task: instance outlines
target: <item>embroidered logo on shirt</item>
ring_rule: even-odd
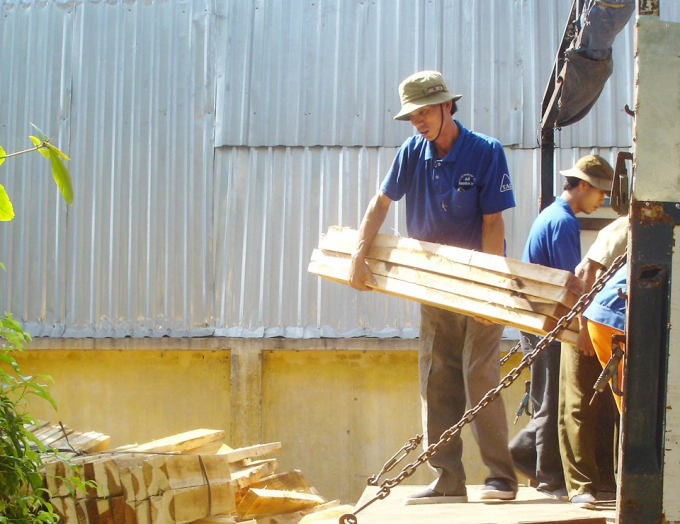
[[[461,176],[458,182],[458,191],[465,191],[473,187],[475,183],[475,175],[467,173]]]
[[[500,192],[504,192],[512,190],[512,185],[508,173],[504,173],[502,178],[500,188]]]

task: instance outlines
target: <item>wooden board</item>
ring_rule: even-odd
[[[294,512],[304,510],[326,502],[323,498],[316,495],[295,492],[263,489],[249,489],[236,508],[240,518],[257,518]]]
[[[552,330],[556,327],[556,321],[550,317],[527,311],[513,309],[467,296],[462,296],[418,284],[384,276],[374,272],[374,277],[377,284],[376,290],[394,296],[412,300],[468,315],[478,317],[538,335],[543,335]],[[340,269],[319,259],[323,259],[323,254],[316,250],[307,270],[313,273],[338,282],[348,284],[348,267]],[[560,334],[559,339],[575,345],[578,335],[575,331],[565,330]],[[369,261],[373,269],[379,270],[375,262]]]
[[[460,278],[424,270],[417,270],[412,267],[373,259],[366,259],[372,273],[398,280],[415,283],[464,297],[474,297],[480,301],[487,303],[493,303],[506,307],[538,314],[558,320],[568,312],[569,308],[560,303],[544,298]],[[351,262],[350,254],[313,250],[311,261],[322,263],[335,269],[343,275],[348,275]]]
[[[192,487],[165,491],[162,495],[160,518],[159,522],[187,522],[225,513],[235,510],[234,488],[231,483],[218,484]]]
[[[245,459],[249,459],[263,456],[278,452],[281,448],[281,442],[274,442],[272,443],[260,444],[226,451],[220,454],[220,456],[227,457],[228,462],[237,462]]]
[[[166,437],[142,444],[132,448],[136,451],[151,452],[159,453],[164,452],[179,452],[186,453],[193,449],[199,448],[206,445],[214,442],[223,441],[225,434],[224,430],[204,429],[197,429]]]
[[[571,308],[584,290],[584,283],[570,272],[559,270],[500,256],[407,238],[378,234],[375,239],[367,257],[474,281],[553,300]],[[320,240],[319,249],[352,255],[355,251],[358,237],[358,230],[333,226]]]

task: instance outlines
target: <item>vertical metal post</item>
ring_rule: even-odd
[[[652,523],[663,522],[663,466],[665,409],[669,346],[670,282],[674,225],[680,216],[675,204],[654,202],[634,202],[631,208],[631,239],[629,248],[627,342],[625,360],[621,450],[617,504],[617,523]]]

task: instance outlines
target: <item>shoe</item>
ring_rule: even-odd
[[[588,493],[578,494],[574,496],[570,499],[570,503],[575,506],[585,509],[590,509],[592,510],[596,508],[596,499],[592,494]]]
[[[565,487],[561,487],[556,489],[552,490],[537,488],[537,491],[555,500],[568,501],[569,499],[567,491]]]
[[[514,500],[516,497],[516,489],[515,491],[505,479],[488,479],[486,484],[482,489],[480,497],[483,500]]]
[[[468,501],[466,492],[460,495],[438,493],[429,487],[428,489],[410,496],[404,500],[404,505],[431,504],[456,503],[464,503]]]

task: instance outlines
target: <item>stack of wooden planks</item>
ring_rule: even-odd
[[[89,454],[60,453],[69,463],[50,454],[44,458],[44,486],[52,495],[51,502],[64,523],[107,524],[164,524],[192,522],[230,524],[240,522],[263,524],[290,524],[299,522],[305,515],[340,506],[338,501],[328,502],[309,485],[299,470],[275,474],[276,459],[266,457],[279,451],[282,445],[278,442],[233,449],[224,444],[224,432],[219,430],[198,429],[139,445],[135,444]],[[84,490],[75,490],[68,477],[75,477],[87,484]]]
[[[538,335],[544,335],[555,328],[558,320],[576,304],[584,289],[584,283],[571,273],[495,255],[389,235],[378,234],[368,254],[367,261],[377,284],[371,287],[377,291],[469,315]],[[358,231],[333,225],[320,240],[318,249],[313,251],[308,271],[327,279],[348,284],[351,255],[355,252],[358,239]],[[575,344],[578,336],[578,324],[575,319],[559,336],[559,340]]]

